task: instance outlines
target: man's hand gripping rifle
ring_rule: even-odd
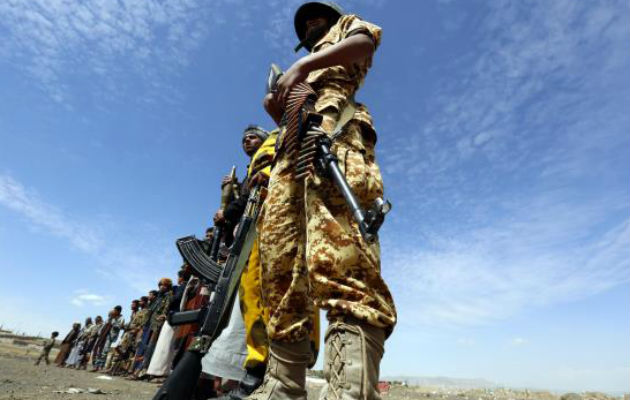
[[[220,208],[221,212],[224,212],[229,202],[233,199],[237,200],[239,197],[239,189],[236,174],[236,167],[233,166],[228,176],[224,179],[221,188],[221,197]],[[217,261],[220,245],[224,232],[225,222],[218,222],[214,224],[213,239],[210,245],[210,256],[212,260]]]
[[[317,99],[317,94],[308,83],[301,83],[294,86],[289,95],[285,105],[283,120],[286,127],[283,137],[279,140],[280,150],[284,149],[295,161],[295,179],[302,179],[316,172],[332,180],[339,190],[348,205],[364,239],[369,243],[374,242],[386,215],[391,210],[391,203],[378,197],[371,208],[367,210],[362,209],[338,164],[338,160],[335,155],[331,153],[332,140],[321,127],[322,115],[314,112],[314,105]],[[278,80],[282,74],[282,70],[276,65],[272,64],[267,81],[267,92],[275,92]]]
[[[169,314],[169,323],[174,326],[190,323],[199,323],[200,327],[194,340],[185,354],[154,397],[154,400],[179,400],[190,399],[201,372],[201,360],[208,351],[213,342],[221,333],[227,324],[231,310],[237,294],[241,275],[246,264],[256,235],[255,224],[266,189],[255,186],[250,192],[244,214],[240,219],[237,232],[227,260],[223,266],[204,252],[199,240],[192,236],[185,237],[177,240],[176,244],[181,254],[211,292],[208,305],[199,310],[187,311]]]

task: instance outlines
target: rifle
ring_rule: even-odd
[[[308,83],[302,82],[294,87],[289,94],[285,107],[283,122],[286,126],[284,133],[278,140],[278,150],[284,147],[286,152],[295,160],[295,179],[300,180],[316,172],[322,176],[331,179],[344,198],[359,228],[361,235],[370,244],[377,239],[378,231],[383,223],[385,216],[391,209],[391,203],[387,200],[380,198],[375,199],[373,206],[367,210],[363,210],[339,166],[337,157],[331,153],[332,140],[324,130],[320,128],[323,117],[314,111],[314,106],[317,99],[317,94]],[[275,92],[277,88],[277,82],[283,72],[277,65],[272,63],[266,84],[267,92]],[[337,132],[341,132],[343,125],[351,119],[352,115],[347,116],[342,114]]]
[[[231,182],[221,187],[221,198],[220,209],[224,211],[232,196],[236,199],[239,197],[238,188],[236,181],[236,166],[233,166],[229,174]],[[210,246],[210,256],[212,260],[217,261],[221,238],[223,235],[223,224],[214,224],[213,239]]]
[[[256,187],[251,190],[244,213],[240,220],[236,236],[225,265],[220,265],[203,251],[202,243],[192,235],[177,240],[176,244],[182,256],[189,264],[202,281],[212,291],[208,305],[198,310],[171,313],[167,319],[172,326],[195,322],[201,324],[198,333],[183,357],[155,395],[153,400],[179,400],[190,399],[201,373],[201,360],[208,351],[213,342],[220,334],[227,324],[232,306],[237,293],[241,275],[249,256],[256,234],[255,223],[266,188]]]

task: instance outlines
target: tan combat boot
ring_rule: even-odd
[[[269,356],[268,367],[262,385],[246,398],[249,400],[306,400],[306,392],[305,385],[307,364],[312,360],[312,353],[310,347],[310,341],[307,337],[306,339],[295,343],[286,343],[271,341],[269,349]]]
[[[378,389],[377,390],[380,363],[384,350],[385,333],[383,329],[375,327],[351,317],[347,317],[343,320],[332,322],[326,331],[325,346],[324,373],[327,382],[320,394],[320,400],[381,400]]]

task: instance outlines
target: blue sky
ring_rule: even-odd
[[[345,1],[342,6],[384,27],[382,44],[358,100],[370,105],[379,135],[377,154],[394,208],[382,230],[383,273],[397,301],[400,323],[388,342],[381,374],[478,377],[509,385],[566,390],[630,391],[629,188],[630,95],[629,4],[622,1],[374,1]],[[0,151],[0,271],[4,287],[0,295],[0,324],[31,333],[66,330],[72,322],[123,304],[152,288],[161,276],[173,276],[179,265],[174,239],[191,233],[202,234],[218,204],[220,179],[235,163],[241,176],[247,161],[239,146],[241,130],[250,123],[272,126],[260,105],[269,62],[279,62],[285,69],[295,60],[292,15],[299,1],[248,2],[243,0],[21,1],[0,2]]]

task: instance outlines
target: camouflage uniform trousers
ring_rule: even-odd
[[[313,329],[313,306],[328,310],[328,319],[333,320],[351,316],[391,333],[396,322],[396,312],[392,296],[380,273],[380,249],[378,243],[369,244],[364,241],[344,199],[331,180],[316,175],[301,182],[295,181],[286,153],[281,152],[272,171],[268,193],[258,225],[262,266],[263,299],[269,310],[268,337],[273,340],[292,342],[304,339]],[[334,142],[331,150],[336,156],[349,184],[363,207],[370,207],[375,198],[383,195],[383,186],[380,171],[374,159],[374,144],[364,139],[358,122],[352,121],[345,126],[343,132]],[[325,119],[329,127],[335,123]]]
[[[246,331],[247,352],[247,356],[244,363],[244,368],[252,368],[267,363],[269,348],[266,325],[269,320],[269,312],[268,308],[264,307],[262,302],[261,271],[262,267],[260,261],[258,239],[253,244],[248,263],[242,275],[239,290],[239,296],[240,306]],[[315,363],[319,349],[319,309],[315,308],[313,311],[314,328],[311,333],[310,338],[313,355],[313,364]]]
[[[118,347],[114,349],[112,360],[112,364],[111,368],[112,374],[118,374],[129,369],[129,360],[135,352],[133,345],[135,338],[135,332],[131,331],[126,331],[124,334]]]

